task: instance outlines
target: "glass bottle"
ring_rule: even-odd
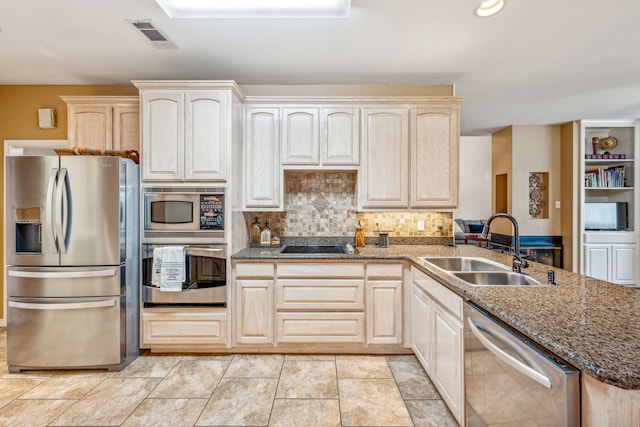
[[[274,229],[272,234],[271,241],[271,246],[280,246],[281,241],[279,235],[278,230],[276,229]]]
[[[260,224],[258,220],[258,217],[256,216],[250,230],[250,243],[252,246],[256,246],[260,245],[261,237],[261,233]]]
[[[261,246],[270,246],[271,242],[271,230],[270,230],[268,221],[266,221],[263,229],[261,233],[260,242]]]

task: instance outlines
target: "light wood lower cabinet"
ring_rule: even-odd
[[[417,285],[413,284],[411,292],[411,309],[410,320],[411,324],[410,343],[412,349],[427,373],[430,373],[431,367],[433,339],[432,324],[432,305],[431,300],[425,292],[420,289]]]
[[[173,309],[146,309],[141,313],[142,335],[141,344],[143,348],[156,345],[176,346],[187,345],[194,345],[227,344],[227,316],[226,309],[193,308],[187,307],[172,311],[167,311]]]
[[[403,290],[402,282],[403,272],[403,265],[399,263],[368,263],[366,268],[367,274],[366,293],[367,307],[366,311],[367,317],[367,344],[402,344],[402,312]]]
[[[273,327],[273,298],[274,280],[238,280],[236,283],[236,295],[237,301],[236,306],[236,342],[242,344],[271,344],[274,342]]]
[[[435,280],[413,267],[411,271],[412,283],[411,308],[411,346],[420,362],[429,376],[451,412],[458,422],[463,426],[465,417],[463,323],[462,298],[457,295]]]

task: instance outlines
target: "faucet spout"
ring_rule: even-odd
[[[505,213],[496,213],[488,219],[483,229],[481,236],[486,238],[489,235],[491,223],[497,218],[506,218],[512,223],[514,236],[513,250],[514,250],[512,266],[513,272],[522,273],[522,268],[525,268],[529,266],[528,261],[520,257],[520,253],[519,230],[517,220],[512,216]]]

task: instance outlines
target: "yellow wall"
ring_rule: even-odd
[[[512,156],[512,139],[513,127],[508,127],[492,134],[492,141],[491,148],[492,162],[491,166],[492,176],[492,193],[491,214],[496,213],[496,202],[495,197],[496,175],[507,174],[507,213],[512,214]],[[504,220],[500,220],[492,224],[492,231],[502,234],[512,235],[511,224]]]
[[[67,112],[66,105],[59,97],[63,95],[82,95],[105,96],[109,95],[130,96],[138,96],[138,90],[132,85],[0,85],[0,141],[2,145],[2,155],[4,159],[4,141],[21,139],[36,140],[59,139],[67,139]],[[40,129],[38,125],[37,112],[38,108],[55,108],[57,112],[57,129]],[[0,319],[4,319],[4,276],[0,282]],[[0,191],[4,192],[4,164],[2,161],[0,177]],[[4,247],[0,246],[0,258],[4,259]],[[4,219],[4,203],[0,207],[1,214]],[[0,232],[0,236],[4,243],[4,228]]]
[[[569,122],[561,126],[561,179],[562,183],[561,198],[561,225],[563,240],[563,268],[572,271],[577,272],[579,263],[577,257],[579,251],[574,251],[574,247],[578,245],[579,230],[577,230],[578,219],[576,210],[573,208],[578,206],[578,190],[579,150],[578,146],[579,142],[579,126],[577,122]]]

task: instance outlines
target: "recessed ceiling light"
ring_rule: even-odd
[[[298,0],[155,0],[170,18],[348,18],[351,0],[308,0],[304,1]]]
[[[504,6],[506,0],[484,0],[480,5],[476,11],[476,15],[480,17],[488,17],[493,15],[500,11]]]

